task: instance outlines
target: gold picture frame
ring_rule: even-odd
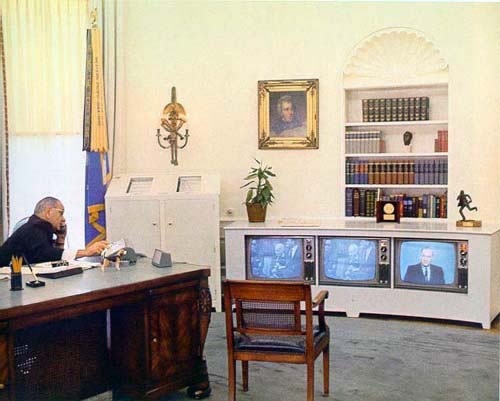
[[[303,80],[278,80],[258,81],[258,100],[259,110],[258,133],[258,149],[317,149],[319,145],[318,137],[319,113],[318,101],[319,79],[305,79]]]

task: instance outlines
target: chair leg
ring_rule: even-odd
[[[314,360],[307,362],[307,401],[314,401]]]
[[[235,360],[230,357],[228,359],[228,401],[236,401],[236,364]]]
[[[323,377],[324,385],[324,389],[323,391],[325,396],[329,396],[329,346],[328,346],[324,349],[323,354],[323,371],[324,379]]]
[[[242,361],[242,371],[243,387],[243,391],[246,392],[248,391],[248,361]]]

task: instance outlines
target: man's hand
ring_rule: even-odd
[[[60,229],[55,232],[56,236],[55,245],[55,247],[60,248],[64,248],[65,240],[67,233],[67,227],[65,223],[61,224]]]
[[[99,241],[92,244],[87,247],[83,250],[78,250],[76,256],[76,258],[82,257],[95,256],[100,255],[105,248],[109,245],[109,242],[105,240],[101,241]]]

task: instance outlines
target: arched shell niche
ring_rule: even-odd
[[[389,28],[375,32],[360,42],[352,51],[344,69],[344,87],[414,85],[442,83],[448,83],[448,64],[438,47],[420,31],[407,28]]]

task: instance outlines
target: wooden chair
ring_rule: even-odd
[[[229,392],[228,401],[236,401],[236,360],[242,360],[243,391],[248,391],[248,361],[256,361],[307,364],[307,401],[314,401],[314,363],[319,354],[323,353],[323,390],[326,397],[329,393],[329,329],[325,322],[324,313],[324,301],[328,296],[328,292],[323,290],[312,301],[310,285],[305,283],[276,281],[225,280],[223,284],[226,322]],[[318,324],[313,327],[313,310],[318,306]],[[305,307],[305,314],[301,314],[301,302]]]

